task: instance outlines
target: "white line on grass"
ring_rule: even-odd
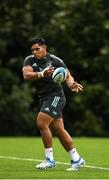
[[[14,160],[27,161],[34,161],[37,162],[35,161],[41,162],[42,160],[35,159],[31,158],[24,158],[18,157],[4,156],[0,156],[1,159],[10,159]],[[109,171],[109,168],[101,167],[96,166],[84,165],[85,168],[97,169]],[[66,165],[70,165],[70,163],[59,162],[56,162],[57,164],[61,164],[64,165],[62,164]]]

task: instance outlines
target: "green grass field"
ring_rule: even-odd
[[[108,179],[109,177],[109,139],[103,138],[74,138],[74,140],[77,150],[86,161],[86,166],[80,169],[79,171],[75,172],[70,172],[66,171],[66,168],[70,167],[70,158],[68,154],[63,148],[57,138],[53,138],[54,153],[56,161],[59,162],[55,168],[51,169],[43,170],[39,170],[35,169],[35,165],[39,163],[44,157],[44,151],[42,142],[40,138],[29,138],[19,137],[15,138],[13,137],[9,138],[3,137],[5,138],[0,138],[0,179]]]

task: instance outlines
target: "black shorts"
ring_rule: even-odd
[[[45,97],[45,98],[40,100],[40,103],[41,107],[40,112],[43,112],[48,114],[55,119],[62,117],[62,111],[66,103],[66,99],[65,96],[56,95],[52,95],[52,96]]]

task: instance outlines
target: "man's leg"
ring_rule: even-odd
[[[52,136],[51,132],[49,128],[50,123],[53,122],[53,118],[48,115],[48,114],[41,112],[39,112],[37,119],[37,125],[40,131],[40,132],[43,142],[45,148],[49,148],[52,147]]]
[[[67,151],[69,151],[74,148],[74,144],[71,137],[68,133],[64,128],[64,126],[63,119],[61,118],[57,118],[59,119],[55,119],[52,123],[51,125],[53,129],[58,137],[61,143],[66,150]]]
[[[71,158],[71,168],[67,169],[68,171],[77,170],[83,165],[85,164],[85,161],[81,158],[76,149],[74,146],[74,144],[72,140],[72,139],[68,133],[64,128],[64,126],[63,119],[61,118],[57,118],[59,119],[54,120],[52,124],[53,129],[54,128],[57,135],[61,143],[66,150],[67,151],[68,151]]]
[[[53,156],[52,141],[52,136],[51,132],[49,128],[50,123],[53,121],[53,118],[47,114],[42,112],[41,111],[38,115],[37,120],[37,125],[40,131],[40,132],[43,142],[45,149],[45,160],[41,163],[37,165],[36,164],[36,168],[41,169],[51,168],[55,166],[55,162]]]

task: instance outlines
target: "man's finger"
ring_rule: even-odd
[[[78,87],[82,88],[84,87],[80,84],[77,84]]]
[[[79,90],[83,90],[83,88],[79,87],[78,88]]]

